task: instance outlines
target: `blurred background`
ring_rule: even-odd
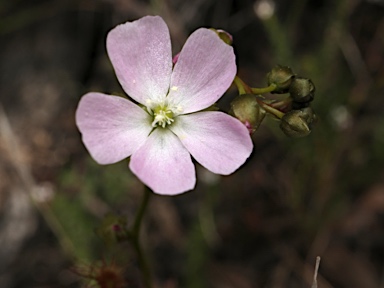
[[[127,287],[141,287],[136,255],[127,244],[105,246],[95,232],[107,213],[119,214],[131,224],[144,190],[143,186],[130,172],[125,161],[114,165],[99,166],[92,160],[82,144],[73,117],[80,97],[89,90],[122,95],[105,49],[106,34],[115,25],[151,14],[161,15],[169,26],[175,55],[192,30],[202,26],[225,29],[233,35],[238,64],[238,75],[252,87],[266,87],[265,74],[277,64],[288,65],[299,75],[312,79],[317,88],[313,106],[319,119],[310,136],[300,139],[290,139],[284,136],[275,120],[267,119],[253,136],[255,147],[250,160],[235,174],[225,177],[215,176],[197,165],[198,183],[195,190],[176,197],[153,196],[144,220],[141,239],[149,258],[157,287],[205,288],[311,287],[316,256],[321,256],[317,287],[375,288],[384,286],[384,0],[257,0],[154,0],[150,1],[128,0],[0,0],[0,288],[99,287],[72,272],[79,264],[86,271],[112,261],[119,267]],[[219,103],[224,111],[237,93],[233,86]]]

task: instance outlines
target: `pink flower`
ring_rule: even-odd
[[[137,104],[121,97],[92,92],[84,95],[80,101],[76,114],[76,123],[82,134],[83,142],[93,158],[100,164],[111,164],[131,156],[129,165],[131,170],[139,179],[156,193],[172,195],[183,193],[194,188],[196,180],[195,169],[191,156],[204,167],[217,174],[228,175],[240,167],[250,155],[253,145],[246,127],[238,120],[222,112],[202,111],[216,102],[230,86],[236,74],[235,56],[232,47],[224,43],[215,32],[202,28],[194,32],[187,40],[174,67],[172,63],[172,55],[169,31],[164,21],[159,16],[147,16],[135,21],[116,26],[107,36],[107,50],[119,81],[125,91]]]

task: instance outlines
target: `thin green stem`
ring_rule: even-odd
[[[248,94],[252,93],[251,92],[251,88],[237,76],[236,76],[233,82],[237,86],[239,93],[239,95]]]
[[[271,107],[282,110],[283,109],[290,105],[292,102],[292,98],[290,97],[288,97],[280,101],[276,102],[270,104]]]
[[[280,119],[286,114],[276,109],[264,102],[259,99],[256,98],[258,103],[264,110],[273,115],[277,118]]]
[[[276,86],[277,88],[276,84],[272,84],[267,87],[261,88],[251,88],[251,90],[253,94],[262,94],[272,92],[276,89]]]
[[[267,87],[263,88],[252,88],[250,87],[243,81],[237,76],[236,76],[233,82],[237,86],[240,95],[247,94],[261,94],[271,92],[275,90],[276,88],[276,84],[272,84]],[[259,99],[259,97],[261,97],[256,95],[256,98],[259,105],[266,111],[271,114],[275,116],[276,118],[281,119],[285,114],[272,106]]]
[[[132,233],[135,235],[139,235],[141,225],[142,221],[144,215],[149,202],[150,197],[152,193],[152,191],[147,187],[145,187],[144,195],[140,206],[137,212],[134,223],[132,229]]]
[[[142,224],[142,220],[149,202],[150,197],[153,192],[146,186],[142,201],[140,206],[137,212],[133,226],[131,230],[130,237],[131,242],[136,252],[138,258],[139,266],[141,270],[142,276],[142,280],[144,284],[144,287],[148,288],[152,288],[152,278],[148,262],[145,256],[139,240],[141,224]]]
[[[132,237],[132,244],[136,252],[139,264],[140,269],[141,267],[142,280],[144,284],[144,287],[148,288],[152,288],[152,276],[150,271],[149,264],[145,256],[139,240],[138,237],[134,237],[133,239]]]

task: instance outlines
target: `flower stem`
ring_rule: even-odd
[[[130,235],[131,242],[136,252],[138,258],[139,266],[141,270],[142,276],[142,280],[144,284],[144,287],[148,288],[152,288],[152,278],[148,262],[145,256],[139,240],[140,231],[142,220],[149,202],[150,197],[153,192],[146,186],[142,201],[140,206],[137,212],[133,226]]]
[[[273,83],[267,87],[261,88],[251,88],[252,93],[255,94],[262,94],[266,93],[273,92],[276,88],[277,87],[275,83],[274,85]]]
[[[239,95],[247,94],[251,94],[251,88],[243,81],[242,81],[240,77],[236,76],[233,82],[237,86],[239,93]]]
[[[138,238],[133,238],[132,240],[132,244],[137,254],[139,264],[141,271],[142,276],[142,280],[144,284],[144,287],[148,288],[152,288],[152,278],[148,262],[145,256],[139,240]]]
[[[139,234],[142,221],[143,217],[149,202],[150,197],[152,193],[152,192],[149,188],[145,186],[145,189],[143,198],[140,206],[137,212],[134,223],[132,229],[132,234],[138,236]]]
[[[259,99],[257,99],[258,104],[266,111],[271,114],[275,116],[276,118],[280,119],[286,114],[276,109],[264,102]]]
[[[272,84],[267,87],[261,88],[252,88],[247,85],[240,77],[236,76],[233,82],[237,87],[240,95],[247,94],[262,94],[274,91],[276,88],[276,84]],[[275,108],[280,108],[279,107],[279,105],[283,105],[287,104],[286,101],[290,101],[289,100],[279,103],[276,107],[272,104],[268,104],[261,100],[259,95],[259,97],[256,97],[258,104],[266,111],[271,114],[275,116],[276,118],[280,119],[286,114]]]

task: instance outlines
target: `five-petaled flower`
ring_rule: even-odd
[[[224,43],[213,31],[203,28],[197,30],[189,37],[181,51],[177,62],[173,68],[171,46],[169,30],[162,18],[155,16],[146,16],[136,21],[123,24],[111,30],[107,37],[107,51],[119,81],[125,91],[137,104],[125,98],[93,92],[84,95],[80,101],[76,114],[76,123],[82,135],[83,142],[93,158],[100,164],[112,164],[130,156],[130,169],[141,181],[156,193],[172,195],[179,194],[194,188],[196,180],[195,169],[191,156],[204,167],[217,174],[228,175],[240,167],[250,155],[253,145],[246,127],[238,120],[224,113],[216,111],[203,111],[218,100],[230,86],[236,74],[235,56],[232,47]]]

